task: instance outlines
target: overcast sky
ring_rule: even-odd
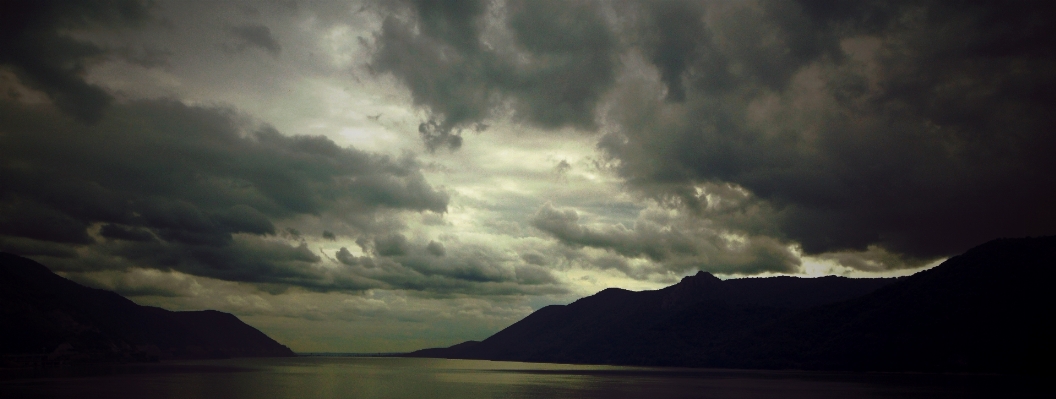
[[[234,313],[296,351],[387,352],[480,340],[547,304],[566,303],[608,287],[655,290],[703,269],[724,278],[775,275],[908,275],[992,238],[1056,234],[1056,3],[805,1],[634,2],[510,1],[383,2],[94,0],[73,2],[3,1],[0,11],[0,249],[36,259],[74,281],[115,291],[140,303],[178,310],[211,308]]]

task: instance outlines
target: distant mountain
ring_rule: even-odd
[[[995,240],[974,248],[931,269],[923,271],[861,298],[808,310],[739,338],[730,343],[727,364],[743,367],[786,367],[832,369],[999,372],[1018,372],[1035,373],[1052,368],[1056,331],[1050,319],[1056,314],[1056,299],[1053,292],[1056,281],[1056,236]]]
[[[713,345],[806,308],[861,296],[894,282],[893,278],[859,279],[831,276],[815,278],[776,277],[721,280],[705,272],[700,272],[661,290],[636,292],[611,288],[569,304],[547,306],[479,343],[472,341],[447,348],[436,348],[413,352],[409,356],[467,358],[548,362],[682,365],[686,361],[674,358],[690,348]]]
[[[295,356],[292,351],[230,314],[211,310],[184,312],[174,312],[159,308],[139,305],[113,292],[85,287],[56,275],[39,263],[8,253],[0,253],[0,354],[6,359],[22,359],[18,355],[48,354],[49,361],[128,361],[173,358],[256,357]]]
[[[900,279],[797,278],[786,277],[721,280],[703,272],[661,290],[636,292],[610,288],[565,306],[553,305],[541,309],[483,341],[413,352],[407,356],[550,362],[709,367],[914,371],[1034,372],[1037,365],[1052,362],[1054,329],[1048,319],[1054,315],[1053,275],[1056,264],[1056,237],[997,240],[981,245],[934,268]]]

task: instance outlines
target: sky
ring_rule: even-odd
[[[397,352],[483,339],[545,305],[567,303],[609,287],[659,289],[702,270],[727,279],[778,275],[876,277],[913,274],[993,238],[1056,234],[1056,24],[1056,3],[943,1],[180,1],[90,0],[75,2],[2,0],[0,4],[0,250],[28,256],[76,282],[117,292],[139,303],[175,310],[215,309],[230,312],[298,352]]]

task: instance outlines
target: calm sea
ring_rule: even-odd
[[[620,367],[429,359],[344,357],[302,357],[274,359],[237,359],[51,370],[46,372],[6,373],[0,379],[0,398],[235,398],[258,399],[285,398],[605,398],[980,398],[1052,397],[1052,391],[1043,392],[1040,379],[998,376],[861,373],[836,373]]]

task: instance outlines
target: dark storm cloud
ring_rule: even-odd
[[[490,15],[487,3],[476,1],[423,2],[408,3],[410,16],[404,19],[394,16],[386,18],[376,40],[377,49],[371,64],[376,71],[391,73],[410,88],[415,103],[431,111],[431,120],[422,123],[419,131],[430,150],[441,147],[458,148],[461,144],[460,130],[479,125],[498,105],[509,99],[518,118],[530,124],[550,129],[567,126],[591,129],[594,125],[594,109],[602,95],[614,81],[616,62],[616,41],[595,7],[590,3],[519,1],[507,2],[502,16]],[[501,18],[507,31],[485,35],[489,18]]]
[[[225,245],[199,245],[176,242],[156,242],[148,244],[130,245],[126,242],[107,243],[107,252],[118,255],[139,266],[159,268],[169,268],[194,275],[216,278],[224,280],[299,286],[308,288],[347,289],[363,289],[363,286],[340,285],[326,279],[325,269],[319,264],[320,257],[307,248],[306,243],[294,246],[283,241],[269,240],[253,237],[233,240]]]
[[[71,259],[77,257],[76,247],[67,244],[36,240],[36,239],[0,235],[0,247],[4,251],[17,254],[24,256],[44,256],[52,258]]]
[[[378,285],[364,278],[332,273],[319,264],[321,259],[302,244],[293,246],[277,234],[276,221],[297,216],[342,217],[355,229],[372,233],[371,218],[384,211],[446,212],[448,197],[427,183],[413,157],[393,158],[342,147],[323,137],[282,135],[268,127],[255,127],[229,110],[190,106],[172,100],[142,101],[112,104],[100,121],[89,126],[67,117],[45,104],[30,105],[4,99],[0,104],[0,243],[4,249],[29,255],[69,255],[73,248],[84,248],[98,259],[116,258],[121,262],[74,260],[48,263],[58,268],[152,267],[229,280],[302,287],[318,290],[363,289]]]
[[[1056,103],[1056,28],[1049,22],[1056,14],[1051,1],[996,4],[853,2],[766,2],[700,4],[654,3],[643,6],[649,16],[640,33],[643,52],[655,63],[671,103],[657,103],[646,85],[625,88],[612,115],[621,128],[602,139],[600,146],[619,162],[619,172],[636,187],[659,196],[676,196],[703,208],[708,202],[692,188],[703,183],[733,183],[773,209],[772,226],[758,227],[778,239],[799,243],[806,254],[864,251],[872,245],[919,260],[953,254],[994,237],[1051,234],[1056,222],[1056,159],[1049,154],[1056,145],[1056,122],[1051,111]]]
[[[663,260],[668,251],[664,251],[658,246],[639,245],[632,231],[621,225],[610,226],[606,229],[601,231],[581,226],[578,222],[579,218],[576,210],[559,210],[547,204],[536,213],[530,221],[533,226],[568,244],[611,249],[628,256],[648,256],[654,260]],[[692,250],[690,243],[682,242],[675,246],[688,252]]]
[[[119,57],[126,62],[146,68],[153,68],[169,66],[169,59],[172,55],[171,52],[161,49],[143,46],[125,46],[111,50],[114,56]]]
[[[140,242],[150,242],[156,240],[155,236],[148,231],[147,229],[127,227],[113,224],[104,224],[99,231],[100,235],[104,237],[119,240],[124,240]]]
[[[393,234],[388,236],[375,238],[374,241],[374,248],[376,253],[381,256],[392,256],[405,255],[408,250],[408,243],[406,237],[401,234]]]
[[[434,256],[444,256],[446,252],[445,248],[443,244],[435,241],[430,241],[426,247],[426,251],[430,254]]]
[[[347,248],[343,247],[336,253],[336,259],[341,263],[345,265],[351,266],[358,265],[370,259],[371,258],[365,257],[357,257],[350,252]]]
[[[824,1],[692,2],[624,2],[596,7],[588,3],[507,3],[503,6],[469,2],[413,4],[410,12],[385,19],[372,64],[376,70],[392,74],[409,87],[416,103],[432,111],[433,119],[421,131],[430,147],[460,144],[458,129],[484,120],[498,108],[510,103],[520,120],[545,128],[568,126],[590,129],[596,119],[595,106],[605,93],[614,93],[605,120],[612,122],[598,144],[629,185],[666,203],[679,202],[722,230],[799,245],[806,254],[831,254],[848,265],[876,264],[876,253],[887,253],[882,263],[903,268],[955,253],[994,237],[1051,234],[1056,221],[1056,159],[1049,154],[1056,145],[1056,93],[1056,29],[1049,21],[1056,17],[1056,5],[1045,1],[1004,4],[965,2],[842,2]],[[563,240],[637,256],[650,247],[623,246],[616,231],[602,232],[539,220],[538,225]],[[616,81],[616,55],[630,60],[639,55],[659,76],[659,89],[646,78]],[[709,205],[722,195],[701,193],[700,186],[742,189],[744,209],[717,215]],[[610,10],[619,16],[609,23],[601,16]]]
[[[547,268],[525,262],[521,259],[508,257],[487,247],[465,245],[455,250],[447,250],[440,242],[412,243],[401,235],[392,235],[374,239],[374,246],[366,246],[373,255],[355,256],[346,248],[341,248],[335,256],[343,265],[348,267],[347,272],[377,281],[381,288],[400,289],[428,294],[493,295],[544,294],[564,293],[565,290]]]
[[[88,126],[59,113],[47,105],[30,105],[4,100],[0,108],[0,250],[47,257],[47,265],[57,270],[94,273],[134,272],[139,269],[173,270],[196,276],[250,283],[270,292],[281,292],[293,286],[312,291],[360,291],[377,288],[406,290],[424,295],[515,295],[565,292],[549,270],[483,247],[465,246],[450,250],[437,241],[415,242],[397,231],[400,227],[371,223],[372,218],[390,211],[446,213],[448,197],[426,183],[413,157],[393,158],[341,147],[322,137],[281,135],[269,127],[257,127],[228,110],[190,106],[171,100],[113,103],[99,122]],[[355,234],[366,256],[356,256],[343,247],[332,264],[308,247],[300,230],[276,227],[281,220],[308,216],[343,219]],[[136,295],[169,295],[150,291],[149,284],[136,286],[112,281],[110,285]]]
[[[184,276],[176,275],[172,273],[146,269],[136,269],[130,272],[97,272],[89,275],[73,273],[63,276],[72,280],[92,287],[106,289],[127,297],[142,296],[167,297],[186,297],[196,295],[202,288],[195,279]]]
[[[699,57],[702,45],[707,40],[699,34],[705,31],[703,18],[704,8],[701,4],[692,2],[670,2],[658,2],[648,7],[649,35],[645,36],[650,59],[660,72],[660,77],[667,87],[667,99],[680,102],[685,100],[685,91],[683,75],[689,65]]]
[[[85,244],[93,242],[86,232],[88,224],[84,221],[70,216],[62,212],[30,201],[15,199],[0,204],[0,234],[44,241],[75,244]]]
[[[147,7],[135,0],[42,1],[30,0],[6,0],[0,3],[0,67],[9,67],[23,84],[45,93],[63,111],[81,120],[91,122],[100,119],[105,108],[112,100],[111,96],[100,88],[85,82],[82,76],[87,65],[91,62],[107,56],[107,50],[93,44],[73,38],[68,32],[80,29],[101,27],[116,28],[134,25],[147,19],[148,14]]]
[[[676,220],[669,215],[644,213],[630,229],[621,224],[592,227],[581,225],[577,211],[570,209],[563,210],[546,203],[529,221],[532,225],[571,247],[590,247],[604,249],[628,258],[646,258],[662,266],[663,270],[683,273],[693,270],[705,270],[722,273],[755,274],[765,272],[796,272],[800,264],[798,258],[787,248],[777,241],[764,237],[749,237],[736,240],[727,239],[712,231]],[[661,271],[660,269],[651,269],[644,272],[635,270],[625,261],[620,258],[602,257],[592,263],[602,269],[617,269],[632,277],[647,278],[649,273]]]
[[[231,48],[233,51],[241,51],[251,47],[257,47],[266,51],[274,55],[281,53],[281,46],[272,34],[270,29],[266,26],[249,24],[227,28],[229,33],[240,41]]]

